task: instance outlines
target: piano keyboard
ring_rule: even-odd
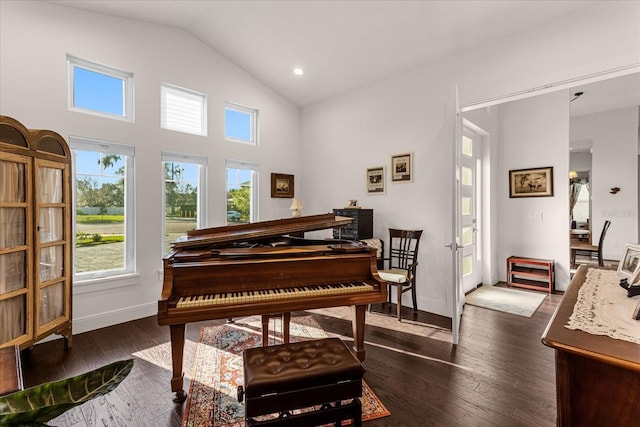
[[[312,296],[321,296],[347,294],[374,291],[374,287],[364,282],[352,282],[345,283],[314,285],[295,287],[271,289],[248,291],[238,291],[196,296],[192,296],[180,297],[175,307],[179,308],[222,305],[282,299],[296,298]]]

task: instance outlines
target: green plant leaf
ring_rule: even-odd
[[[0,425],[41,425],[74,407],[90,400],[108,393],[116,388],[127,376],[130,372],[134,363],[133,359],[116,362],[77,376],[58,381],[46,383],[4,396],[0,396]]]

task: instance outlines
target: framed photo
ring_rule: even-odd
[[[509,186],[511,198],[530,197],[542,197],[553,196],[553,167],[544,167],[544,168],[509,170]]]
[[[376,166],[378,167],[367,168],[366,176],[367,190],[367,194],[385,194],[385,175],[384,166]]]
[[[271,198],[294,198],[294,175],[271,173]]]
[[[391,155],[391,166],[392,182],[411,182],[413,175],[412,153],[404,153],[402,154]]]
[[[626,244],[625,247],[622,258],[618,265],[618,273],[622,278],[626,278],[629,285],[635,284],[638,280],[640,275],[640,245],[630,244]]]

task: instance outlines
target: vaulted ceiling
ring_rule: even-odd
[[[482,1],[431,1],[379,0],[375,1],[299,0],[278,1],[138,0],[121,1],[103,0],[50,0],[51,3],[131,19],[175,27],[188,32],[277,92],[299,106],[304,106],[415,67],[430,63],[543,24],[549,20],[570,19],[571,13],[592,1],[528,1]],[[304,76],[298,76],[292,72],[295,67],[303,68]]]

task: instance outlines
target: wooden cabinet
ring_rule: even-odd
[[[0,116],[0,347],[18,346],[22,349],[53,333],[65,336],[65,347],[71,346],[71,277],[72,273],[71,254],[71,170],[71,153],[65,140],[55,132],[43,130],[29,130],[16,120],[6,116]]]
[[[554,269],[554,260],[511,256],[507,260],[507,285],[510,287],[517,287],[538,290],[543,290],[552,293],[554,290],[555,274]]]
[[[371,238],[373,237],[373,209],[352,209],[347,208],[343,209],[333,209],[333,213],[338,216],[354,218],[351,224],[340,229],[333,229],[333,238],[340,238],[348,240],[359,240]]]
[[[576,426],[637,426],[640,413],[640,344],[603,335],[589,333],[579,329],[570,329],[566,327],[573,313],[580,294],[580,289],[584,286],[589,268],[583,265],[579,267],[547,327],[542,337],[542,342],[555,350],[556,372],[557,426],[569,427]],[[614,322],[624,317],[631,319],[631,311],[608,317]],[[610,286],[625,295],[625,291],[618,286],[618,280],[608,282],[605,286]],[[595,304],[592,309],[595,313],[604,308]]]

